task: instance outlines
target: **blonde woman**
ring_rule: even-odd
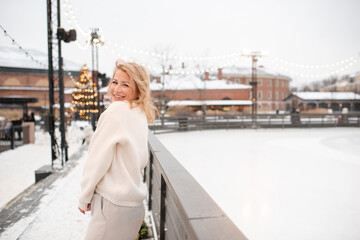
[[[112,102],[108,108],[101,114],[96,130],[90,142],[87,160],[84,167],[78,208],[83,213],[91,210],[92,217],[89,223],[85,240],[115,239],[134,240],[139,230],[145,214],[143,202],[147,195],[146,185],[142,181],[142,171],[148,162],[148,148],[147,144],[148,132],[148,122],[154,122],[155,109],[150,96],[150,82],[149,75],[145,68],[135,63],[118,60],[110,83],[108,87],[108,93]]]

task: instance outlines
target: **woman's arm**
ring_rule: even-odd
[[[90,142],[88,156],[84,166],[83,177],[81,183],[81,193],[79,199],[79,208],[83,210],[87,209],[89,203],[90,203],[97,185],[107,172],[110,166],[114,156],[116,144],[120,143],[124,137],[124,128],[121,120],[126,116],[126,105],[124,108],[123,104],[116,104],[112,103],[108,110],[102,114],[99,120],[98,126]]]

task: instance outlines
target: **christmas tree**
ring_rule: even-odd
[[[72,95],[72,104],[73,106],[72,110],[75,114],[79,116],[80,119],[85,119],[87,120],[91,118],[91,113],[98,114],[97,103],[97,88],[95,83],[93,83],[92,78],[89,74],[91,72],[87,68],[86,64],[84,64],[80,73],[80,76],[75,89]]]

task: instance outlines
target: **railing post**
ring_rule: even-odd
[[[9,134],[11,134],[10,138],[11,144],[11,149],[14,149],[15,147],[15,131],[14,126],[11,126],[11,133]]]
[[[150,160],[149,167],[149,195],[148,199],[149,197],[148,206],[148,210],[151,211],[152,207],[152,193],[153,185],[152,181],[153,175],[153,154],[150,150],[150,157],[149,162]]]
[[[165,215],[166,217],[165,213],[166,209],[165,205],[166,191],[166,183],[162,175],[161,176],[161,194],[160,211],[160,240],[164,240],[165,238]]]

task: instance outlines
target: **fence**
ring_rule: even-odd
[[[295,113],[293,114],[257,114],[255,120],[251,114],[231,115],[215,115],[203,117],[185,116],[169,117],[165,117],[162,124],[161,120],[157,120],[155,124],[149,127],[156,133],[162,132],[195,130],[210,129],[220,129],[243,128],[252,128],[256,127],[265,128],[279,128],[302,127],[360,127],[360,113],[336,114],[305,114]]]
[[[146,168],[144,177],[149,189],[149,200],[148,205],[153,214],[155,226],[161,240],[166,239],[189,239],[193,240],[200,239],[212,239],[216,240],[227,239],[236,239],[242,240],[247,239],[242,233],[197,182],[160,142],[152,133],[149,133],[149,140],[150,160]]]
[[[0,130],[0,152],[2,152],[10,149],[14,149],[19,146],[29,143],[28,140],[29,139],[25,136],[29,136],[30,127],[28,126],[8,126],[10,127],[2,128]]]

